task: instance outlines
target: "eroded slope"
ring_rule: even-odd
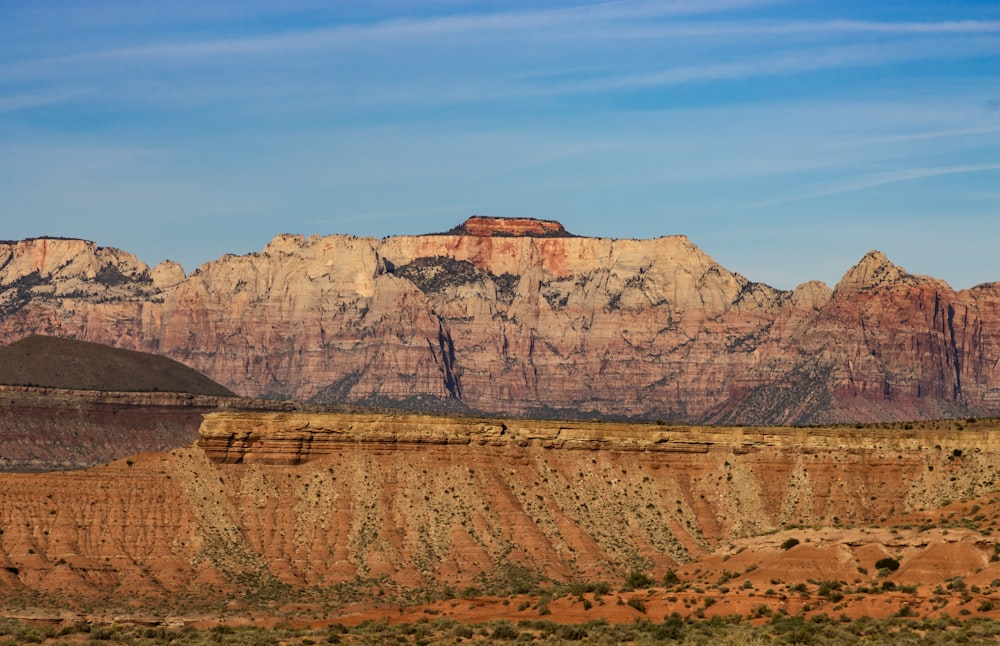
[[[997,477],[1000,426],[982,421],[960,431],[955,423],[878,429],[829,428],[807,429],[687,428],[362,414],[325,415],[217,413],[206,420],[200,445],[165,453],[146,454],[74,474],[0,474],[0,576],[8,595],[30,590],[56,595],[122,598],[129,596],[171,602],[202,596],[264,599],[294,591],[340,590],[366,582],[394,589],[429,589],[503,583],[515,572],[536,580],[621,580],[632,567],[657,575],[742,539],[797,525],[866,525],[890,516],[992,491]]]

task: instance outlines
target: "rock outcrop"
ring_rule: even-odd
[[[1000,415],[1000,283],[958,291],[932,278],[910,274],[875,251],[869,254],[833,289],[814,281],[783,292],[724,269],[682,235],[648,240],[574,238],[555,222],[475,217],[449,234],[371,239],[346,236],[278,236],[257,254],[221,257],[184,277],[178,266],[163,265],[151,270],[128,254],[81,241],[42,239],[0,244],[0,341],[9,342],[37,332],[164,354],[203,373],[241,395],[437,410],[580,418],[628,418],[705,423],[807,424]]]
[[[505,218],[485,216],[473,216],[449,233],[456,234],[461,234],[485,237],[499,236],[560,237],[567,237],[571,236],[559,222],[548,220],[542,220],[531,218]]]

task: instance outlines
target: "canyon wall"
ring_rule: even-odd
[[[82,599],[103,596],[177,601],[200,590],[261,600],[290,590],[348,590],[359,583],[393,589],[506,585],[513,578],[620,582],[633,567],[657,576],[745,537],[803,525],[867,526],[881,519],[995,491],[1000,468],[1000,425],[984,419],[962,429],[955,422],[879,428],[685,428],[672,426],[549,422],[480,417],[454,418],[378,413],[351,414],[247,413],[232,411],[207,415],[198,444],[166,453],[148,453],[85,471],[43,474],[0,474],[0,582],[4,598],[24,590]]]
[[[807,424],[1000,415],[1000,283],[956,292],[941,280],[909,274],[876,251],[867,255],[832,289],[816,281],[782,292],[722,268],[682,235],[647,240],[576,238],[550,220],[473,218],[448,234],[383,238],[277,236],[260,253],[222,257],[187,275],[173,262],[149,268],[129,254],[78,240],[40,239],[0,244],[0,342],[7,343],[37,332],[167,355],[201,372],[243,396],[400,406],[413,409],[584,418],[630,418],[701,423]]]

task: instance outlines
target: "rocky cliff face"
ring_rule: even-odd
[[[544,422],[482,418],[449,419],[395,414],[252,414],[231,412],[207,416],[198,446],[144,455],[86,471],[54,474],[0,474],[0,598],[26,589],[80,600],[95,596],[183,599],[201,589],[260,601],[293,588],[319,595],[367,581],[378,587],[428,588],[499,583],[513,573],[564,581],[621,581],[630,568],[643,568],[659,579],[667,569],[700,558],[736,540],[792,526],[833,524],[864,527],[880,519],[994,491],[999,473],[1000,430],[993,419],[960,430],[955,422],[886,428],[680,428],[672,426]],[[802,565],[801,578],[816,576],[817,563]]]
[[[0,386],[0,471],[36,471],[85,468],[144,451],[167,450],[190,444],[196,437],[203,414],[223,405],[224,398],[167,393],[108,393],[10,386]]]
[[[214,411],[233,409],[267,411],[309,410],[290,403],[182,393],[152,392],[109,392],[0,385],[0,471],[45,471],[86,468],[143,452],[168,450],[188,445],[195,440],[204,414]]]
[[[814,281],[785,293],[724,269],[681,235],[644,241],[571,237],[555,222],[473,218],[450,234],[382,239],[280,235],[255,255],[221,257],[183,278],[173,263],[150,269],[128,254],[81,241],[33,240],[0,244],[0,339],[9,342],[35,332],[65,336],[164,354],[204,373],[241,395],[534,415],[642,417],[667,421],[750,423],[825,423],[1000,414],[1000,283],[957,292],[941,281],[909,274],[875,251],[867,256],[832,290]]]

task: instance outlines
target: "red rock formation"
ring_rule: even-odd
[[[643,240],[456,234],[379,239],[279,235],[259,253],[219,258],[182,279],[173,264],[150,270],[127,254],[80,241],[36,240],[0,245],[0,340],[12,341],[37,331],[168,355],[243,395],[538,415],[633,416],[674,421],[749,423],[818,423],[1000,415],[1000,283],[957,292],[941,281],[909,274],[876,252],[868,255],[832,290],[814,281],[787,292],[752,282],[723,268],[682,236]],[[507,224],[471,219],[473,228],[485,234]],[[516,230],[555,231],[554,226],[533,224]]]
[[[555,221],[530,218],[518,218],[479,216],[472,216],[459,228],[462,232],[468,235],[484,237],[499,236],[510,236],[549,237],[555,236],[564,237],[570,236],[561,224]]]
[[[1000,471],[1000,429],[993,420],[959,431],[953,423],[879,429],[700,428],[488,419],[446,419],[404,415],[328,415],[222,413],[209,416],[202,428],[201,446],[144,455],[85,471],[51,474],[0,474],[0,601],[27,589],[76,599],[108,595],[119,600],[177,599],[207,588],[213,595],[258,598],[285,585],[283,595],[376,579],[380,585],[410,587],[483,585],[513,568],[560,581],[622,581],[629,569],[640,566],[659,579],[667,569],[722,549],[738,555],[737,540],[773,552],[785,537],[758,537],[788,526],[843,524],[857,527],[856,540],[877,519],[994,491]],[[835,553],[826,566],[836,568],[856,562]],[[736,557],[714,567],[743,571]],[[795,576],[808,577],[825,570],[803,568]],[[893,536],[895,550],[906,538]]]

